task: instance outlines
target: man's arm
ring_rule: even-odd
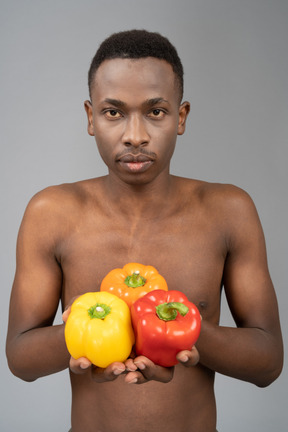
[[[57,241],[57,227],[54,205],[53,190],[46,190],[32,199],[27,208],[19,232],[17,246],[16,272],[11,295],[8,332],[6,350],[9,367],[14,374],[24,380],[32,381],[42,376],[57,372],[69,366],[69,356],[66,348],[64,336],[64,325],[52,326],[61,295],[62,275],[61,269],[55,257],[55,248]]]
[[[200,354],[200,362],[205,366],[220,373],[243,380],[251,382],[261,387],[267,386],[277,378],[281,372],[283,363],[283,348],[276,296],[270,277],[267,264],[265,241],[261,225],[254,205],[249,196],[242,191],[235,189],[232,196],[226,196],[225,213],[223,213],[228,234],[227,239],[227,246],[228,252],[225,265],[223,282],[229,306],[235,321],[237,328],[227,328],[203,321],[200,337],[196,345]]]
[[[223,275],[223,282],[229,306],[237,327],[224,327],[204,319],[201,326],[201,333],[195,347],[190,351],[180,351],[176,357],[183,366],[192,367],[197,364],[199,352],[201,364],[214,371],[239,379],[253,383],[260,387],[267,386],[277,378],[281,372],[283,364],[283,345],[279,319],[277,300],[268,269],[265,242],[261,224],[253,202],[246,193],[236,188],[230,186],[220,190],[215,199],[217,206],[214,213],[225,238],[227,253]],[[147,379],[156,379],[157,373],[156,367],[147,363]],[[138,382],[146,382],[145,376]],[[141,358],[139,363],[145,363],[145,359]]]

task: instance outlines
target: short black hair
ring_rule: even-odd
[[[175,48],[167,38],[156,32],[151,32],[144,30],[136,30],[123,31],[113,34],[102,42],[92,60],[88,74],[88,83],[90,98],[91,96],[91,90],[95,74],[101,63],[107,60],[118,58],[129,59],[137,59],[149,57],[152,57],[167,61],[171,65],[176,76],[179,88],[181,100],[183,95],[183,67],[181,61]]]

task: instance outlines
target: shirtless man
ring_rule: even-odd
[[[108,168],[108,176],[48,188],[33,197],[26,210],[18,237],[16,274],[12,291],[7,346],[8,365],[16,376],[29,381],[70,367],[72,391],[72,432],[216,432],[216,410],[213,386],[215,371],[263,387],[269,385],[281,373],[283,357],[277,302],[267,266],[264,236],[253,202],[245,192],[235,187],[176,177],[170,174],[169,167],[177,136],[183,134],[190,104],[182,101],[183,81],[182,65],[174,48],[163,36],[142,31],[132,31],[114,35],[102,44],[92,63],[89,75],[90,101],[85,102],[89,134],[95,137],[101,157]],[[104,276],[113,268],[121,267],[128,262],[138,262],[155,266],[167,281],[169,288],[183,291],[198,307],[203,318],[200,338],[193,350],[178,353],[179,364],[173,368],[162,368],[144,357],[129,358],[125,363],[113,363],[103,370],[92,366],[87,359],[70,359],[64,341],[64,325],[52,325],[60,298],[64,311],[74,297],[89,291],[97,291]],[[237,328],[219,327],[220,301],[223,286]],[[63,314],[65,321],[69,310]]]

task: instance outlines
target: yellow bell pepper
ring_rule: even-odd
[[[70,313],[65,326],[65,337],[67,348],[72,357],[76,359],[82,357],[86,357],[96,366],[103,368],[116,361],[123,362],[128,358],[134,343],[134,335],[131,322],[130,309],[124,301],[113,294],[106,292],[91,292],[78,297],[72,304]]]

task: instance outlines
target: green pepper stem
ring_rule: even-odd
[[[124,281],[125,284],[129,287],[136,288],[145,285],[146,281],[146,279],[142,276],[141,276],[139,271],[135,271],[132,275],[127,276]]]
[[[184,316],[188,313],[189,309],[185,304],[178,302],[170,302],[168,303],[164,303],[157,306],[156,307],[156,311],[157,315],[161,320],[168,321],[175,320],[177,316],[178,312],[180,315]]]
[[[96,303],[96,304],[90,307],[87,312],[90,318],[93,319],[97,318],[98,319],[104,319],[111,311],[111,307],[105,304]]]

